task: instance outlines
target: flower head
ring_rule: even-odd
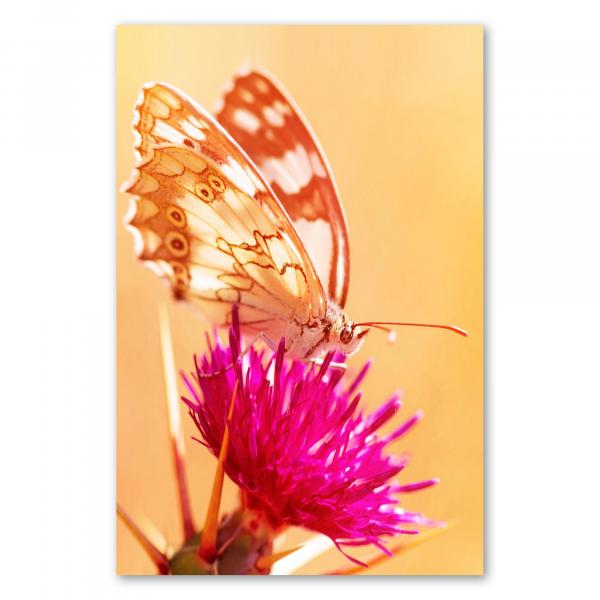
[[[243,354],[236,310],[229,336],[229,347],[225,347],[217,340],[201,358],[195,358],[195,377],[183,377],[192,398],[183,398],[202,437],[199,441],[215,455],[219,454],[234,390],[237,385],[229,428],[229,444],[225,467],[226,474],[242,489],[245,506],[261,513],[275,531],[291,524],[326,534],[347,557],[341,546],[374,545],[387,553],[382,537],[418,533],[414,525],[438,525],[419,514],[402,510],[394,494],[414,491],[435,484],[435,479],[403,485],[392,480],[407,464],[408,460],[385,453],[386,446],[409,431],[422,416],[419,412],[386,436],[379,436],[376,431],[394,416],[401,406],[399,394],[395,394],[376,411],[366,415],[360,408],[361,394],[357,390],[369,367],[368,362],[349,385],[344,383],[344,370],[330,366],[334,360],[343,360],[343,356],[329,353],[320,366],[284,359],[284,340],[275,353],[250,349]]]

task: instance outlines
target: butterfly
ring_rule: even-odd
[[[354,322],[343,312],[349,288],[349,238],[346,220],[332,171],[317,138],[295,103],[274,78],[260,69],[238,73],[221,99],[215,117],[174,86],[164,83],[147,83],[142,89],[136,106],[133,126],[137,164],[123,190],[133,195],[127,225],[134,235],[137,256],[169,283],[176,298],[198,306],[209,320],[223,328],[231,324],[233,307],[237,305],[242,332],[262,338],[273,350],[283,337],[287,357],[312,361],[331,349],[350,355],[357,351],[372,326],[392,333],[387,325],[411,325],[449,329],[465,335],[461,329],[449,325],[385,322]]]

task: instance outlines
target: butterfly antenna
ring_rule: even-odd
[[[386,332],[388,333],[388,343],[393,344],[396,340],[396,332],[389,328],[381,325],[379,324],[372,324],[371,322],[370,326]],[[361,323],[357,325],[363,325],[365,324]]]
[[[388,332],[388,333],[392,342],[395,338],[394,332],[385,326],[404,326],[425,327],[445,329],[456,333],[465,337],[468,337],[468,332],[462,329],[452,325],[451,325],[416,323],[404,322],[362,322],[355,325],[374,327]]]

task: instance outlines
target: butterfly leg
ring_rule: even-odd
[[[273,352],[277,351],[278,347],[278,343],[275,342],[270,338],[263,332],[262,331],[258,333],[258,334],[254,339],[251,345],[252,345],[259,339],[261,339]]]
[[[246,355],[249,351],[259,339],[262,339],[266,345],[273,349],[272,342],[263,332],[259,332],[245,348],[241,352],[239,356],[240,358]],[[224,368],[220,370],[205,374],[199,373],[198,377],[202,379],[206,379],[216,377],[224,373],[233,367],[235,365],[231,363]]]
[[[277,349],[277,345],[273,343],[271,339],[262,332],[259,332],[246,347],[240,354],[240,358],[241,357],[245,356],[248,352],[260,338],[270,349],[274,351]]]

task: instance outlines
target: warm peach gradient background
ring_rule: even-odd
[[[158,79],[179,87],[210,109],[225,83],[248,57],[267,68],[287,87],[317,132],[335,173],[349,222],[351,247],[351,279],[348,312],[353,319],[407,320],[454,323],[471,331],[468,340],[444,331],[405,328],[399,331],[396,345],[386,345],[385,334],[371,333],[362,351],[350,361],[354,366],[371,357],[376,361],[364,388],[366,402],[374,408],[399,386],[405,393],[405,406],[394,423],[422,408],[426,415],[419,427],[391,448],[398,452],[409,450],[414,458],[402,481],[440,476],[439,487],[404,497],[404,505],[438,519],[459,521],[455,527],[433,540],[370,570],[370,574],[481,574],[483,567],[483,29],[475,26],[120,26],[117,32],[117,186],[127,178],[133,163],[131,123],[133,107],[141,84]],[[168,440],[156,308],[171,297],[161,281],[134,258],[132,238],[122,225],[129,198],[119,191],[116,205],[117,271],[117,498],[135,518],[151,520],[173,545],[180,541],[179,520]],[[197,521],[204,515],[216,460],[189,437],[195,432],[184,415],[191,489]],[[184,307],[170,304],[177,365],[190,368],[193,353],[203,350],[205,323]],[[121,523],[117,525],[117,571],[121,574],[152,574],[152,565]],[[334,550],[301,571],[312,575],[348,562]],[[236,498],[233,484],[225,488],[224,508],[232,507]],[[290,543],[301,537],[301,531],[291,535]]]

